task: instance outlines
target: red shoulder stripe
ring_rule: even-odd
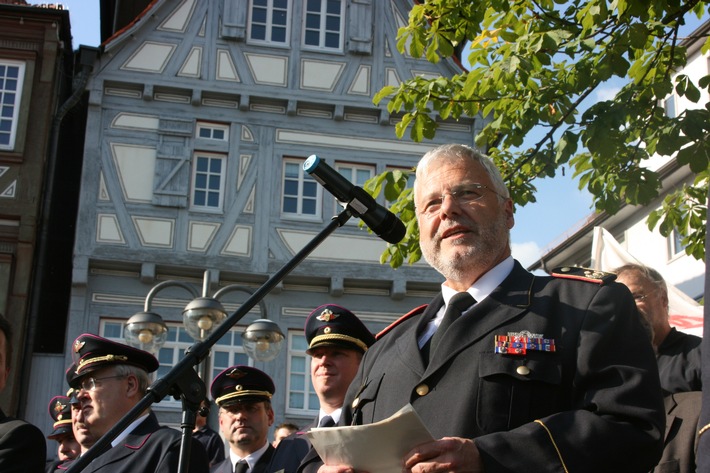
[[[399,324],[411,317],[420,313],[424,311],[427,306],[427,304],[420,306],[413,309],[409,312],[399,318],[387,327],[374,336],[378,340]]]

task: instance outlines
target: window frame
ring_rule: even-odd
[[[677,258],[686,254],[685,249],[687,245],[684,246],[681,241],[681,237],[679,233],[677,228],[673,228],[672,232],[668,235],[669,260]]]
[[[302,36],[301,34],[302,47],[307,50],[312,50],[332,52],[342,52],[344,47],[345,25],[345,1],[338,0],[340,5],[339,20],[339,26],[337,32],[339,37],[337,47],[331,47],[326,45],[329,32],[327,29],[328,18],[335,15],[327,13],[329,0],[321,0],[320,9],[318,13],[309,12],[308,7],[308,0],[305,0],[303,7],[304,9],[302,23]],[[307,44],[307,34],[313,31],[318,31],[318,45]],[[308,27],[307,23],[310,15],[317,15],[319,16],[319,25],[317,29]]]
[[[290,46],[291,23],[292,9],[292,0],[286,0],[285,15],[285,24],[282,26],[285,28],[284,41],[277,41],[273,39],[274,25],[273,20],[275,9],[274,2],[278,0],[266,0],[266,6],[259,5],[255,8],[262,8],[266,10],[266,19],[263,25],[265,32],[265,39],[256,38],[252,37],[255,24],[260,25],[262,24],[254,21],[254,11],[255,9],[254,0],[249,1],[247,28],[247,44],[257,44],[275,46],[282,46],[286,47]],[[280,24],[275,27],[281,27]]]
[[[316,180],[303,170],[303,164],[306,158],[288,157],[284,157],[282,164],[281,197],[280,213],[282,218],[302,219],[320,221],[322,218],[323,207],[322,202],[322,187]],[[296,212],[287,212],[285,209],[286,190],[287,178],[291,180],[297,180],[297,194],[287,196],[296,199]],[[297,164],[298,176],[296,179],[287,177],[286,168],[288,164]],[[312,214],[303,212],[304,200],[312,200],[315,206],[315,212]],[[304,189],[306,184],[311,184],[315,186],[316,191],[315,196],[304,196]]]
[[[0,91],[0,122],[10,120],[10,129],[6,132],[0,132],[9,135],[9,139],[8,144],[0,143],[0,150],[5,151],[14,151],[16,147],[19,128],[20,114],[22,106],[22,96],[24,92],[24,84],[27,65],[25,61],[14,60],[3,58],[0,61],[0,66],[11,67],[18,67],[18,75],[16,79],[17,83],[17,88],[11,92],[15,94],[15,100],[13,104],[12,117],[4,117],[5,111],[3,105],[7,91],[4,84]]]
[[[211,141],[224,142],[228,143],[229,141],[230,126],[229,125],[211,122],[197,121],[195,128],[195,138],[199,140],[207,140]],[[215,138],[213,133],[217,131],[222,131],[224,134],[223,138]],[[201,130],[210,130],[210,137],[201,136]]]
[[[190,186],[190,210],[194,211],[212,213],[222,213],[223,211],[225,196],[225,185],[227,177],[227,155],[222,153],[208,152],[196,150],[193,152]],[[212,160],[219,160],[221,163],[219,190],[217,191],[209,189],[210,178],[218,174],[211,171],[212,164]],[[209,159],[208,168],[207,172],[198,171],[198,159]],[[204,205],[196,204],[196,192],[202,191],[207,193]],[[207,187],[198,189],[197,184],[198,175],[206,174]],[[218,192],[218,205],[214,206],[208,205],[209,199],[209,193]]]

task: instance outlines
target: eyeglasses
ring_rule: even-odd
[[[634,297],[635,302],[641,302],[645,300],[648,296],[648,294],[632,294],[633,299]]]
[[[79,385],[79,389],[86,391],[94,391],[98,385],[97,382],[108,379],[117,378],[123,378],[127,375],[115,375],[113,376],[109,376],[97,378],[91,377],[83,379]]]
[[[439,214],[445,198],[448,194],[458,206],[462,206],[469,205],[483,198],[484,196],[483,189],[488,190],[500,197],[504,197],[488,186],[480,184],[470,184],[463,187],[430,199],[417,209],[420,214],[428,218],[431,218]]]

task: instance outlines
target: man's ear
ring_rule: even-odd
[[[133,396],[137,394],[139,385],[137,377],[133,374],[130,374],[126,376],[127,384],[127,393],[129,396]]]

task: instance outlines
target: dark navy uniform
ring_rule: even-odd
[[[702,338],[697,336],[677,331],[676,327],[672,329],[657,349],[657,359],[661,384],[665,394],[693,391],[702,391],[702,382],[701,375],[702,371],[701,348]]]
[[[6,416],[0,408],[0,471],[4,473],[42,473],[45,467],[46,453],[46,442],[42,433],[37,427],[24,421]]]
[[[538,277],[526,271],[517,261],[511,273],[490,295],[472,307],[447,330],[426,366],[417,345],[417,333],[443,304],[442,295],[400,320],[368,350],[346,397],[340,425],[371,423],[386,419],[410,402],[435,439],[450,436],[475,439],[486,473],[531,471],[536,473],[570,471],[575,472],[649,471],[661,457],[664,420],[663,403],[653,349],[636,313],[634,301],[625,285],[609,282],[605,274],[577,274],[583,270],[569,267],[557,277]],[[320,461],[309,453],[300,471],[316,471]]]

